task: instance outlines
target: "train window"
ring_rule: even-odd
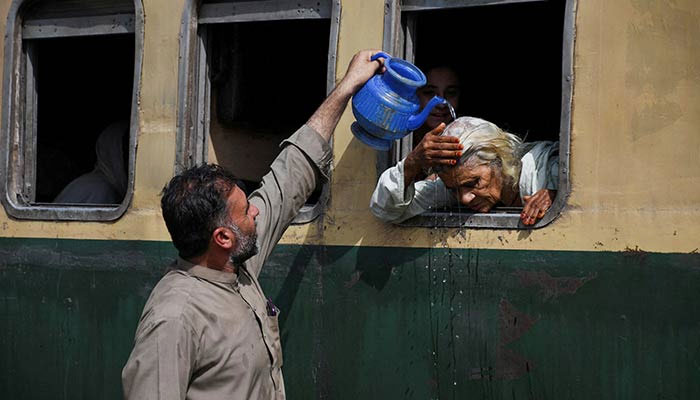
[[[205,1],[196,9],[185,10],[181,45],[180,88],[183,100],[180,108],[176,170],[207,161],[217,163],[228,169],[245,182],[247,193],[256,189],[280,150],[279,144],[305,122],[333,87],[335,76],[335,47],[337,42],[339,1],[290,1],[286,0],[264,1]],[[326,182],[309,198],[293,223],[308,223],[321,213],[327,201],[329,186]],[[304,63],[288,62],[296,59],[304,59]]]
[[[95,2],[84,0],[61,1],[16,1],[10,11],[5,46],[2,127],[3,159],[0,165],[3,169],[2,200],[8,214],[17,218],[52,220],[113,220],[119,218],[127,208],[133,189],[137,118],[136,102],[138,95],[141,59],[143,14],[140,1],[116,0]]]
[[[388,2],[385,24],[384,49],[412,62],[427,72],[434,67],[449,67],[456,73],[462,90],[456,115],[478,117],[489,121],[529,142],[538,141],[559,141],[559,179],[557,197],[545,217],[533,226],[540,227],[550,223],[562,209],[569,191],[568,165],[572,80],[573,29],[575,0],[473,0],[451,1],[397,0]],[[403,222],[410,226],[523,228],[519,218],[522,207],[496,207],[487,213],[472,212],[463,207],[435,209]],[[414,138],[410,135],[395,143],[391,151],[378,154],[378,169],[380,173],[404,158],[414,146]]]

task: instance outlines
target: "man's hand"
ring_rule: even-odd
[[[523,200],[525,204],[522,212],[520,216],[521,220],[524,225],[533,225],[536,221],[538,219],[542,218],[551,206],[557,192],[553,190],[542,189],[531,196],[524,196]]]
[[[439,166],[454,166],[462,155],[463,146],[459,142],[458,137],[448,136],[441,136],[446,124],[442,123],[440,125],[426,134],[421,141],[409,154],[404,162],[404,184],[407,186],[414,181],[425,179],[425,171],[429,168]]]
[[[328,142],[339,120],[341,115],[352,95],[370,79],[383,65],[383,61],[381,58],[376,61],[370,61],[371,56],[377,53],[379,50],[364,50],[357,53],[352,59],[347,70],[346,74],[331,93],[306,123],[317,132]]]
[[[346,73],[338,85],[338,90],[345,94],[353,95],[376,73],[384,70],[383,66],[384,58],[379,58],[374,61],[370,61],[370,58],[381,50],[363,50],[354,55],[350,62]]]

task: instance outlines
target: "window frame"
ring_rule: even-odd
[[[141,0],[134,0],[134,15],[116,14],[96,16],[76,16],[35,19],[23,27],[25,8],[36,3],[30,0],[13,0],[8,12],[3,66],[2,125],[0,132],[0,142],[4,147],[0,154],[0,197],[7,214],[17,219],[63,221],[112,221],[122,217],[133,199],[136,149],[139,123],[138,104],[143,53],[144,16]],[[90,205],[39,203],[34,202],[36,179],[36,108],[37,100],[33,77],[34,55],[33,46],[27,46],[27,52],[23,50],[23,41],[32,39],[107,35],[133,32],[135,41],[134,72],[129,129],[129,163],[126,195],[119,205]]]
[[[573,65],[577,0],[561,0],[566,2],[564,20],[562,42],[562,70],[561,83],[562,87],[559,141],[559,189],[551,207],[544,217],[531,226],[525,226],[520,222],[519,213],[494,211],[490,213],[454,212],[443,212],[429,211],[401,223],[400,225],[414,227],[480,228],[503,229],[537,229],[548,225],[564,211],[571,188],[569,176],[571,119],[574,74]],[[385,0],[384,34],[382,46],[384,51],[412,62],[414,58],[413,49],[415,19],[408,15],[405,26],[402,22],[402,12],[415,12],[456,8],[463,8],[521,3],[535,3],[549,0]],[[410,152],[412,145],[412,133],[394,143],[389,151],[377,151],[377,178],[387,169],[394,165]]]
[[[337,50],[341,4],[340,0],[308,0],[278,0],[201,4],[201,0],[187,0],[181,23],[180,58],[178,90],[179,99],[175,165],[174,172],[178,173],[187,168],[207,161],[208,157],[211,99],[211,84],[208,72],[211,54],[207,25],[227,23],[273,21],[300,19],[330,19],[330,25],[327,72],[326,77],[326,94],[330,93],[335,85]],[[303,206],[291,224],[302,224],[309,223],[323,213],[330,196],[330,181],[326,181],[321,188],[321,193],[316,204]],[[333,149],[332,138],[329,144]]]

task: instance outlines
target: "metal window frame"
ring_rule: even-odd
[[[119,14],[115,15],[109,15],[82,17],[52,18],[50,19],[35,19],[25,22],[22,31],[22,35],[23,39],[57,38],[62,37],[67,37],[90,36],[126,33],[134,33],[134,15],[128,14]]]
[[[178,108],[176,152],[174,173],[178,173],[187,168],[208,161],[211,90],[208,68],[210,54],[207,25],[221,23],[252,22],[299,19],[330,19],[330,29],[326,83],[327,93],[331,92],[335,85],[337,49],[341,8],[340,0],[279,0],[202,4],[201,0],[188,0],[183,11],[180,34],[180,62],[178,80],[178,91],[180,102]],[[330,196],[330,180],[323,184],[318,202],[313,205],[303,205],[292,224],[304,224],[312,221],[323,213]],[[329,143],[332,149],[333,140]]]
[[[402,226],[421,227],[473,228],[510,229],[537,229],[548,225],[558,217],[565,209],[571,188],[569,175],[571,119],[573,88],[573,58],[575,35],[575,20],[578,0],[561,0],[566,2],[565,7],[562,53],[562,89],[559,143],[559,188],[555,199],[550,209],[543,218],[531,226],[525,226],[520,221],[519,214],[495,211],[490,213],[452,212],[427,212],[401,223]],[[402,12],[423,11],[455,8],[549,1],[550,0],[385,0],[385,8],[383,50],[413,62],[412,35],[406,35],[403,28]],[[395,164],[410,151],[412,143],[412,134],[395,142],[390,151],[377,151],[377,178],[385,170]],[[404,23],[409,31],[414,27],[414,22],[410,18]]]
[[[2,147],[0,154],[0,199],[8,215],[18,219],[72,221],[112,221],[122,217],[133,199],[136,149],[139,123],[138,104],[143,54],[144,16],[141,0],[134,0],[134,15],[126,16],[122,14],[105,16],[67,17],[33,20],[23,29],[23,12],[27,6],[36,3],[30,0],[13,0],[8,13],[5,39],[3,89],[0,140]],[[36,98],[32,69],[35,68],[32,45],[23,47],[23,41],[41,38],[115,34],[133,31],[135,40],[134,77],[131,105],[130,125],[128,183],[125,199],[118,205],[90,205],[35,203],[36,108]]]

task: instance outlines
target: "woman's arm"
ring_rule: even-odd
[[[404,166],[405,160],[400,162],[395,166],[388,169],[381,175],[370,201],[370,210],[375,216],[383,221],[393,223],[400,223],[414,216],[419,215],[432,208],[440,208],[452,203],[452,198],[441,180],[423,180],[405,185]]]
[[[459,143],[458,138],[450,136],[441,136],[446,124],[441,123],[438,127],[427,133],[420,142],[407,157],[395,166],[388,169],[381,175],[370,202],[370,209],[377,218],[387,222],[398,223],[424,212],[432,208],[444,207],[452,202],[452,198],[440,179],[426,180],[426,171],[430,168],[438,166],[454,166],[461,155],[463,146]]]

